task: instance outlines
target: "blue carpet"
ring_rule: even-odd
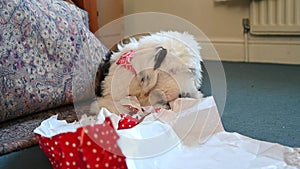
[[[245,63],[238,63],[224,62],[223,64],[226,76],[227,88],[227,97],[224,111],[221,118],[226,131],[239,133],[256,139],[279,143],[285,145],[295,147],[300,147],[300,65],[290,65],[262,64],[253,63],[249,64]],[[204,70],[204,82],[202,90],[207,95],[211,94],[210,84],[208,82],[207,72]]]

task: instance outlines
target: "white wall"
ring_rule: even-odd
[[[233,0],[226,2],[216,2],[213,0],[124,0],[124,14],[127,15],[142,12],[161,12],[175,15],[185,19],[195,25],[204,32],[213,43],[222,60],[235,61],[247,61],[245,52],[243,28],[242,23],[242,18],[249,18],[249,4],[251,0]],[[283,63],[300,64],[300,37],[292,37],[294,36],[287,37],[253,36],[249,35],[248,42],[249,42],[248,51],[248,60],[251,62],[260,62]],[[125,31],[131,31],[131,27],[125,22]]]

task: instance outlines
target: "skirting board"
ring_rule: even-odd
[[[248,52],[249,62],[275,63],[284,64],[300,64],[300,42],[282,41],[254,40],[248,40]],[[213,40],[212,38],[211,42],[216,50],[218,54],[220,59],[224,61],[230,61],[245,62],[245,49],[243,40]],[[210,48],[207,49],[206,46],[207,42],[198,42],[202,45],[202,50],[201,52],[203,59],[210,60],[218,60],[217,56],[212,56],[212,49]]]
[[[290,64],[300,64],[300,44],[292,44],[284,43],[280,44],[272,43],[250,43],[249,48],[249,56],[250,62],[264,62],[271,63]]]

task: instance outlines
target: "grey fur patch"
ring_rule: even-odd
[[[167,54],[167,49],[166,49],[162,47],[158,47],[158,51],[156,55],[155,56],[155,61],[154,70],[155,70],[160,67],[165,58]]]

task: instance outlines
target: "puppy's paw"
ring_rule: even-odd
[[[188,92],[183,92],[181,93],[180,93],[178,97],[181,98],[191,98],[191,94]]]
[[[92,103],[90,106],[90,113],[93,114],[98,114],[100,112],[100,108],[97,100],[93,102]]]
[[[171,109],[170,105],[168,105],[170,104],[164,101],[161,101],[153,105],[154,108],[156,109],[156,108],[169,110],[170,109]]]
[[[197,92],[181,92],[178,97],[181,98],[191,98],[198,99],[203,98],[203,94],[199,91],[195,91]]]

